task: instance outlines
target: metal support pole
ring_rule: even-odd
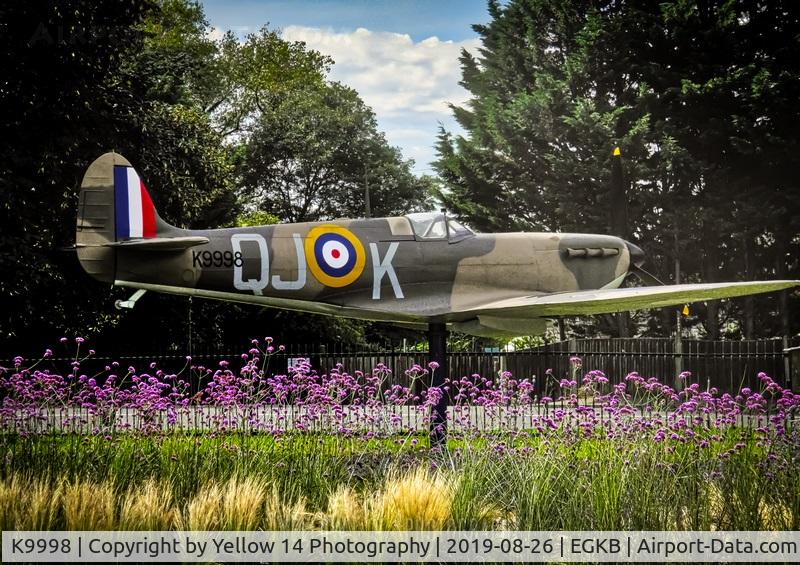
[[[192,306],[192,298],[193,297],[189,296],[188,303],[188,355],[192,357],[194,353],[193,348],[193,329]]]
[[[448,332],[444,323],[429,323],[428,334],[430,361],[438,364],[432,375],[431,386],[443,388],[445,379],[449,373],[447,358],[447,338]],[[430,433],[431,447],[441,446],[445,445],[447,430],[447,409],[449,402],[448,394],[443,392],[436,405],[432,407],[430,427]]]
[[[368,178],[368,169],[365,163],[364,178],[364,187],[365,195],[364,193],[365,207],[365,218],[369,219],[372,217],[370,196]]]
[[[683,358],[682,327],[681,310],[676,311],[676,328],[674,350],[675,374],[673,378],[675,389],[678,390],[686,383],[681,383],[678,377],[684,370]],[[677,227],[674,233],[675,257],[675,284],[681,284],[681,271],[679,253],[679,245]]]

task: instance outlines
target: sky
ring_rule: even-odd
[[[475,54],[480,43],[471,25],[490,21],[484,0],[201,0],[203,7],[215,35],[230,30],[239,36],[256,31],[265,25],[282,31],[283,39],[306,42],[309,47],[332,57],[335,62],[331,70],[330,78],[354,88],[375,112],[379,127],[391,145],[400,147],[405,158],[414,160],[416,174],[432,174],[430,163],[435,157],[434,143],[440,124],[450,131],[460,132],[447,103],[462,105],[468,98],[468,93],[458,83],[462,75],[458,58],[463,47]]]

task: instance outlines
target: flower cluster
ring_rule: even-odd
[[[429,429],[435,408],[445,396],[449,402],[448,429],[455,434],[509,435],[548,434],[616,437],[650,435],[654,441],[694,442],[704,448],[719,430],[743,425],[774,437],[788,434],[787,423],[800,411],[800,397],[761,372],[759,391],[744,388],[736,394],[699,386],[687,371],[677,377],[678,389],[633,371],[616,385],[600,370],[578,374],[583,365],[579,357],[570,358],[571,376],[557,380],[550,370],[543,380],[557,382],[557,394],[542,394],[533,378],[518,379],[506,370],[495,376],[470,375],[443,379],[442,386],[433,386],[431,377],[438,365],[414,365],[404,373],[403,385],[397,382],[390,368],[380,363],[370,373],[348,372],[342,364],[320,375],[307,360],[299,360],[284,373],[269,372],[269,359],[284,348],[274,346],[271,338],[252,341],[250,350],[239,357],[237,366],[224,359],[213,368],[193,363],[189,356],[180,372],[165,372],[152,362],[142,371],[113,362],[93,376],[81,372],[82,364],[95,353],[76,355],[67,372],[55,370],[50,349],[36,362],[26,367],[25,359],[16,357],[13,368],[0,368],[0,426],[24,434],[65,431],[108,435],[120,431],[148,434],[191,429],[214,433],[233,430],[282,434],[288,431],[316,431],[369,438],[411,434]],[[78,352],[84,340],[76,338]]]

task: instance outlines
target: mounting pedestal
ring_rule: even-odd
[[[431,386],[443,388],[445,379],[449,373],[447,358],[447,338],[448,332],[444,323],[430,323],[428,330],[429,349],[431,362],[435,362],[439,365],[433,372]],[[431,447],[442,446],[446,443],[447,427],[447,409],[449,402],[448,392],[443,392],[436,405],[431,408],[430,437]]]

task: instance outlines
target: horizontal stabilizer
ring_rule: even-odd
[[[657,308],[702,301],[743,296],[777,291],[800,286],[800,281],[785,280],[781,281],[758,281],[671,285],[647,287],[590,290],[520,297],[485,304],[467,311],[482,314],[520,318],[533,318],[588,315]]]
[[[110,242],[102,244],[103,247],[110,247],[118,249],[133,249],[145,251],[174,251],[183,250],[192,247],[209,243],[209,238],[202,236],[187,236],[183,237],[161,237],[146,239],[136,239],[124,241]]]

